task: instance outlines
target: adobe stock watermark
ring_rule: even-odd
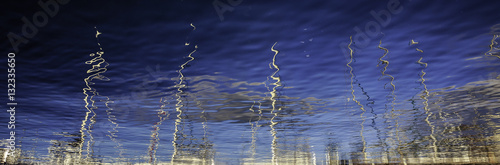
[[[23,24],[21,28],[21,36],[16,34],[17,33],[10,32],[6,35],[9,40],[15,53],[19,53],[19,47],[23,44],[27,44],[30,38],[31,39],[37,35],[39,29],[47,25],[49,20],[49,15],[51,19],[58,14],[60,5],[65,5],[71,0],[49,0],[44,2],[43,0],[39,0],[38,3],[41,8],[41,10],[33,14],[31,21],[26,17],[22,17],[21,20]]]
[[[404,10],[399,0],[390,0],[387,4],[387,9],[383,9],[377,12],[373,10],[369,11],[374,20],[369,21],[365,25],[363,30],[357,26],[353,27],[353,30],[357,33],[353,37],[353,42],[357,44],[351,46],[352,49],[356,51],[360,51],[361,49],[366,48],[373,39],[380,36],[382,28],[388,26],[392,20],[392,16],[400,13]],[[339,46],[343,53],[348,62],[350,58],[348,47],[348,42],[340,42]]]
[[[228,2],[226,3],[222,2],[222,0],[214,0],[212,3],[213,6],[215,10],[221,21],[225,20],[224,19],[224,15],[223,17],[224,12],[228,11],[232,12],[236,6],[240,5],[243,1],[244,0],[225,0]]]
[[[9,131],[8,135],[10,135],[8,139],[6,139],[7,141],[7,147],[4,152],[4,156],[3,157],[2,162],[6,162],[6,160],[8,156],[13,157],[15,156],[16,150],[16,109],[17,104],[16,99],[16,80],[15,65],[16,63],[15,58],[16,54],[14,53],[8,53],[7,58],[8,56],[8,62],[7,87],[8,87],[7,92],[9,102],[7,102],[7,113],[10,115],[7,127]]]

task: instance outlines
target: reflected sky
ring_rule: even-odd
[[[178,77],[157,77],[155,81],[170,81],[175,82],[173,86],[144,92],[152,94],[139,97],[139,102],[150,102],[160,108],[146,108],[143,115],[135,115],[133,111],[120,117],[113,116],[128,110],[141,107],[124,107],[107,105],[122,101],[120,97],[100,96],[94,88],[94,95],[84,97],[91,102],[102,102],[110,127],[100,127],[96,118],[99,114],[95,112],[96,104],[89,103],[88,110],[83,121],[81,135],[76,146],[82,156],[75,158],[90,161],[105,158],[101,156],[94,156],[94,150],[103,147],[94,145],[96,137],[102,135],[93,133],[92,129],[107,129],[109,139],[116,143],[114,148],[128,147],[120,142],[121,132],[133,130],[138,126],[146,126],[150,132],[148,136],[139,136],[150,140],[144,148],[148,162],[153,164],[169,162],[172,164],[213,163],[233,160],[220,153],[228,154],[237,147],[243,149],[239,161],[250,164],[269,161],[270,164],[297,163],[315,164],[314,161],[333,162],[351,161],[360,162],[398,162],[409,163],[428,158],[428,162],[438,163],[445,157],[455,156],[447,154],[464,152],[464,147],[470,148],[468,157],[478,156],[491,157],[491,152],[497,150],[489,147],[498,143],[496,139],[498,115],[494,109],[499,106],[486,100],[496,99],[495,91],[498,84],[496,79],[473,82],[463,86],[429,90],[426,84],[426,69],[428,65],[421,56],[416,62],[421,68],[416,81],[420,83],[420,91],[411,100],[415,112],[407,113],[400,104],[407,101],[396,96],[396,78],[389,73],[390,62],[386,59],[389,51],[380,40],[378,48],[383,51],[378,59],[380,71],[379,81],[386,82],[382,88],[387,89],[383,111],[373,111],[379,106],[370,97],[356,77],[356,72],[353,66],[356,54],[352,52],[346,66],[350,75],[350,94],[345,105],[335,105],[336,101],[341,103],[344,98],[322,99],[311,97],[297,97],[285,95],[287,89],[294,89],[283,84],[279,74],[280,68],[276,58],[279,52],[275,47],[277,43],[272,46],[269,58],[270,75],[261,82],[247,82],[215,74],[195,76],[183,74],[183,70],[191,70],[190,63],[196,60],[196,44],[178,70]],[[353,125],[352,130],[339,134],[335,133],[346,128],[330,127],[343,120],[311,120],[307,119],[333,115],[357,115],[345,120]],[[105,62],[101,53],[88,64],[95,63],[91,70],[103,72],[92,72],[84,91],[91,91],[90,78],[95,77],[104,77],[105,71],[99,66]],[[331,135],[320,157],[314,148],[318,143],[314,136],[319,130]],[[357,137],[355,141],[338,141],[338,136],[350,136]],[[417,42],[412,40],[410,45],[416,52],[420,53]],[[116,152],[121,156],[112,158],[118,163],[126,150]],[[117,125],[124,120],[135,124]],[[157,95],[155,90],[162,90],[167,92]],[[347,111],[341,110],[347,106],[354,109]],[[473,108],[473,113],[469,113],[469,108]],[[101,79],[109,82],[113,79]],[[167,147],[171,139],[171,147]],[[467,101],[459,100],[466,97]],[[169,152],[171,156],[163,155]],[[242,138],[233,139],[238,136]]]
[[[54,23],[39,31],[40,35],[29,42],[19,60],[20,99],[26,111],[19,113],[19,154],[14,157],[6,157],[3,161],[33,164],[99,164],[357,164],[387,164],[492,163],[499,162],[499,129],[500,67],[499,25],[492,22],[496,17],[490,16],[476,25],[472,25],[473,16],[482,16],[497,10],[487,4],[478,9],[465,7],[479,5],[472,2],[441,9],[418,2],[408,1],[402,2],[403,12],[399,15],[390,12],[385,3],[366,4],[331,2],[313,2],[296,5],[290,3],[267,5],[244,1],[224,13],[225,22],[212,22],[220,21],[213,11],[213,4],[196,6],[191,2],[181,1],[161,4],[170,10],[151,10],[155,5],[130,2],[105,11],[85,12],[68,5],[74,11],[68,16],[59,15],[61,20],[79,22],[93,16],[100,19],[91,26],[79,24],[71,27],[54,18]],[[384,11],[390,14],[390,24],[382,26],[378,17]],[[441,19],[435,19],[442,10],[452,10]],[[288,19],[291,9],[297,9],[294,19]],[[55,42],[58,36],[68,36],[72,38]],[[40,57],[28,55],[48,52]],[[205,15],[193,15],[194,10]],[[3,139],[0,144],[7,145]]]

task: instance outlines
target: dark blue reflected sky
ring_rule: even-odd
[[[66,5],[59,1],[51,0],[47,11],[35,1],[3,2],[0,8],[3,40],[0,44],[2,54],[16,52],[16,99],[18,103],[16,115],[16,131],[21,150],[33,150],[26,157],[44,158],[52,154],[46,150],[57,141],[75,145],[79,155],[111,162],[119,162],[118,158],[127,158],[132,162],[168,162],[192,156],[217,162],[244,163],[255,159],[263,162],[285,160],[292,155],[292,151],[318,156],[316,161],[328,162],[323,155],[333,152],[331,146],[343,153],[369,152],[375,158],[389,151],[399,152],[396,157],[404,157],[420,149],[408,147],[413,143],[431,146],[440,140],[466,134],[494,135],[499,131],[492,128],[472,133],[440,134],[446,130],[477,126],[489,127],[498,123],[497,117],[490,118],[497,106],[495,93],[500,61],[492,47],[497,47],[500,17],[497,13],[498,3],[490,1],[443,1],[429,2],[401,0],[397,1],[313,1],[188,1],[68,1]],[[97,57],[88,54],[99,52],[101,47],[104,54],[96,62],[84,63]],[[0,133],[8,138],[7,124],[3,122]],[[88,72],[93,66],[101,62],[100,71]],[[18,37],[24,37],[26,42],[15,47]],[[0,121],[9,121],[8,113],[2,113]],[[101,76],[87,82],[84,78],[92,78],[97,72]],[[1,94],[0,99],[7,100],[7,94]],[[0,76],[3,83],[7,82],[6,76]],[[351,153],[343,157],[356,158]],[[96,29],[101,33],[96,39]],[[419,44],[409,45],[412,40]],[[90,107],[86,102],[95,102]],[[446,124],[445,119],[453,122]]]

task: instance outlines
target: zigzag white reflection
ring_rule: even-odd
[[[179,131],[179,127],[183,121],[182,120],[183,109],[182,108],[184,107],[182,99],[182,94],[184,93],[183,88],[187,87],[186,86],[184,80],[184,76],[182,72],[185,67],[187,64],[195,59],[191,54],[195,53],[198,47],[195,44],[195,50],[192,51],[188,56],[190,59],[180,66],[182,68],[178,70],[179,74],[179,83],[174,87],[177,87],[177,91],[176,95],[177,99],[176,98],[177,102],[175,106],[176,112],[178,113],[175,120],[175,132],[173,133],[173,137],[172,144],[174,149],[171,160],[172,164],[174,164],[176,156],[177,156],[178,152],[178,146],[177,141],[180,135],[178,135]]]
[[[364,123],[366,119],[363,115],[366,113],[366,110],[365,110],[363,105],[357,100],[356,99],[354,92],[353,81],[354,78],[353,69],[350,65],[353,61],[353,51],[351,47],[352,43],[352,36],[350,36],[350,43],[348,44],[348,48],[350,51],[350,61],[345,65],[350,69],[349,72],[351,76],[350,77],[351,94],[353,98],[351,99],[361,108],[359,109],[363,112],[360,115],[360,119],[361,117],[362,121],[360,124],[361,128],[360,131],[360,135],[362,142],[362,146],[363,160],[364,162],[367,158],[366,151],[366,143],[365,138],[363,134],[364,130]]]
[[[276,57],[279,51],[273,48],[278,43],[276,42],[271,48],[272,51],[276,53],[273,57],[273,60],[269,65],[271,69],[276,69],[276,71],[269,77],[272,79],[277,81],[275,82],[270,85],[274,85],[273,89],[270,93],[271,95],[270,100],[272,101],[271,106],[272,104],[271,114],[273,114],[273,116],[270,121],[271,123],[270,127],[271,129],[271,135],[273,136],[272,145],[271,150],[272,148],[272,160],[273,164],[277,164],[276,152],[277,150],[277,132],[274,127],[278,123],[273,121],[278,115],[278,112],[275,112],[276,108],[277,94],[278,93],[276,89],[281,86],[280,81],[281,81],[279,75],[277,78],[276,75],[279,71],[279,67],[276,64]],[[278,110],[279,111],[281,110],[281,106]]]
[[[107,71],[107,66],[109,65],[102,56],[104,53],[98,41],[99,48],[100,50],[94,54],[95,53],[91,53],[90,56],[95,58],[85,62],[87,64],[93,64],[91,69],[87,70],[87,73],[92,73],[91,75],[84,79],[85,85],[86,83],[86,88],[83,88],[83,94],[85,95],[84,102],[86,103],[85,107],[87,110],[84,120],[82,122],[80,131],[81,135],[81,140],[79,146],[79,159],[83,158],[82,157],[83,147],[85,140],[86,134],[89,138],[86,146],[86,154],[85,158],[89,158],[89,157],[93,152],[92,147],[94,143],[92,133],[93,124],[97,121],[95,120],[96,114],[94,110],[98,108],[95,104],[96,102],[93,97],[100,96],[96,89],[90,86],[94,84],[92,81],[96,79],[104,81],[109,81],[109,79],[101,74]],[[96,40],[98,37],[101,33],[96,29]],[[87,121],[90,120],[90,122],[87,127]],[[92,115],[89,120],[89,114],[93,114]],[[109,97],[103,96],[106,97],[109,101]],[[91,96],[88,94],[91,93]]]

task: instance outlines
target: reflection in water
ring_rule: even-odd
[[[101,94],[101,97],[105,97],[99,101],[104,103],[106,110],[107,119],[111,124],[112,130],[106,131],[110,134],[105,135],[109,137],[111,141],[112,141],[117,144],[114,148],[117,150],[118,154],[118,159],[122,159],[123,157],[124,150],[121,143],[119,142],[117,133],[118,133],[119,124],[117,123],[117,119],[115,115],[114,114],[114,109],[109,106],[114,103],[113,99],[112,101],[108,96],[102,96]],[[100,51],[99,57],[97,58],[102,58],[102,62],[106,63],[102,72],[99,71],[99,72],[95,74],[99,74],[103,73],[107,71],[106,66],[110,65],[101,57],[104,53],[101,46],[100,42],[98,41],[97,43],[99,47]],[[96,39],[99,40],[98,36],[101,34],[96,27]],[[106,77],[102,77],[104,78],[99,80],[109,81],[110,79]],[[89,87],[86,80],[87,87],[89,88]],[[89,65],[88,61],[85,63]],[[100,67],[100,64],[98,64],[98,67]],[[97,91],[96,94],[98,95]],[[89,73],[89,71],[86,72]],[[98,75],[101,76],[103,75]]]
[[[378,47],[379,49],[384,50],[384,54],[379,58],[379,62],[381,62],[376,66],[378,67],[380,63],[385,65],[382,71],[381,70],[382,75],[380,76],[379,80],[385,76],[390,78],[389,84],[392,86],[390,96],[392,98],[391,103],[390,119],[394,120],[395,124],[394,131],[395,131],[394,136],[397,141],[397,145],[392,138],[388,138],[392,143],[393,146],[396,146],[396,150],[403,162],[402,163],[406,164],[406,160],[404,157],[404,155],[401,150],[402,142],[400,139],[399,131],[400,131],[399,115],[394,112],[396,112],[395,105],[396,97],[395,93],[396,87],[394,83],[394,79],[396,79],[391,75],[386,73],[387,69],[389,65],[389,61],[384,59],[383,58],[387,55],[389,51],[387,48],[381,47],[382,42],[380,40]],[[419,42],[414,42],[412,39],[412,44],[416,44]],[[388,160],[390,160],[390,154],[386,156],[388,156]],[[385,84],[384,89],[385,89],[387,84]],[[386,108],[386,112],[387,114],[387,110]],[[387,107],[387,103],[386,106],[384,107]]]
[[[179,75],[177,79],[173,79],[178,83],[172,88],[175,88],[175,110],[177,114],[174,123],[174,128],[172,144],[173,150],[171,158],[171,164],[209,164],[213,163],[213,158],[214,154],[213,149],[213,144],[209,141],[208,136],[207,112],[203,102],[207,97],[198,95],[195,91],[202,92],[197,89],[196,80],[186,77],[183,72],[186,67],[194,60],[193,54],[197,51],[198,47],[196,44],[193,51],[187,56],[188,60],[180,66],[178,71]],[[194,124],[198,123],[200,121],[202,126],[201,130],[196,128]],[[192,24],[190,24],[194,31],[197,28]],[[200,138],[199,136],[199,131],[203,132]],[[188,86],[188,83],[193,83],[193,85]],[[189,46],[189,42],[184,45]]]
[[[417,42],[412,39],[409,44],[410,46],[413,45],[420,43],[418,42]]]
[[[429,103],[428,105],[429,99],[428,101],[429,93],[427,87],[425,83],[425,79],[424,77],[426,73],[425,71],[424,73],[424,69],[427,68],[427,63],[421,61],[423,57],[422,57],[416,62],[419,64],[423,66],[424,67],[421,71],[421,83],[424,88],[423,95],[420,97],[425,101],[423,102],[424,106],[424,110],[427,115],[425,119],[425,120],[427,124],[430,128],[430,133],[429,137],[431,138],[431,145],[430,145],[433,150],[432,153],[433,153],[432,156],[433,163],[435,163],[437,156],[438,149],[436,145],[437,141],[436,137],[435,136],[435,127],[430,120],[429,120],[432,115],[432,111],[431,113],[429,109]],[[424,52],[420,50],[419,52]],[[418,47],[417,50],[419,50]]]
[[[251,154],[250,159],[252,163],[255,163],[255,159],[257,146],[256,144],[257,140],[258,128],[262,126],[258,124],[261,121],[263,113],[261,112],[263,112],[261,108],[262,104],[261,100],[259,100],[258,103],[258,115],[257,120],[254,121],[256,122],[252,122],[253,118],[251,118],[250,117],[249,122],[251,126],[251,134],[252,132],[251,139],[251,145],[250,150]],[[256,102],[254,100],[253,103],[249,110],[253,113],[255,112],[254,107]]]
[[[275,53],[272,59],[272,62],[269,63],[269,68],[277,70],[268,76],[266,82],[262,83],[264,85],[268,92],[265,92],[265,96],[257,101],[258,105],[258,114],[257,119],[253,123],[253,114],[248,121],[250,122],[252,135],[251,136],[251,144],[250,149],[251,155],[250,159],[252,163],[255,163],[255,158],[257,146],[256,147],[258,130],[263,125],[259,125],[259,123],[263,118],[263,104],[266,100],[271,100],[271,107],[270,111],[272,115],[270,122],[270,131],[272,138],[271,147],[272,159],[271,157],[272,164],[277,163],[277,138],[278,140],[277,133],[275,126],[279,123],[273,120],[279,115],[279,111],[281,111],[281,106],[276,113],[276,103],[280,96],[280,92],[277,91],[277,88],[281,86],[281,80],[280,76],[275,76],[279,72],[279,68],[276,62],[276,57],[279,52],[280,51],[273,49],[277,43],[276,41],[270,49]],[[253,113],[255,112],[254,108],[257,103],[252,98],[253,102],[249,110]],[[267,83],[269,82],[269,78],[276,81],[269,85],[274,85],[271,92]],[[268,99],[268,94],[272,95]],[[255,85],[260,85],[259,83]]]
[[[271,92],[270,91],[271,97],[270,96],[271,104],[271,108],[272,106],[271,113],[273,115],[270,121],[271,134],[273,138],[272,143],[272,148],[271,146],[272,152],[272,163],[274,164],[278,164],[276,155],[277,149],[277,139],[278,139],[276,130],[274,127],[279,123],[274,121],[274,119],[278,116],[280,111],[281,111],[281,107],[277,109],[276,108],[276,102],[278,98],[279,100],[279,96],[276,89],[281,86],[280,82],[281,80],[279,76],[276,77],[276,75],[279,71],[279,67],[276,64],[276,57],[278,53],[278,51],[274,49],[274,46],[278,43],[276,42],[271,48],[271,50],[275,53],[273,57],[273,60],[269,65],[271,69],[276,69],[276,71],[269,77],[273,80],[275,80],[275,82],[270,84],[270,85],[274,85]],[[277,112],[275,111],[278,110]]]
[[[166,109],[168,105],[169,101],[168,97],[162,97],[160,100],[161,105],[160,108],[157,113],[158,120],[153,126],[152,125],[153,129],[151,132],[151,137],[150,144],[148,150],[149,155],[150,159],[149,158],[149,163],[156,164],[157,160],[156,155],[160,140],[159,135],[160,127],[163,121],[169,118],[170,114]]]
[[[396,94],[395,76],[388,73],[389,60],[386,58],[389,52],[380,41],[377,48],[384,51],[377,66],[382,67],[377,79],[390,78],[382,88],[391,88],[391,92],[382,92],[389,100],[379,103],[370,98],[356,77],[351,36],[348,47],[350,51],[350,61],[346,64],[350,75],[350,98],[356,104],[359,117],[354,120],[345,120],[351,125],[359,125],[362,129],[344,132],[345,126],[340,124],[343,110],[335,103],[312,97],[288,97],[281,92],[285,85],[279,74],[286,72],[285,66],[276,64],[278,52],[275,42],[270,50],[275,53],[269,66],[273,71],[267,78],[266,82],[249,82],[218,75],[187,75],[187,66],[195,60],[194,53],[199,49],[197,44],[189,54],[186,60],[177,71],[178,77],[164,78],[176,84],[163,88],[166,92],[152,99],[161,103],[160,108],[143,112],[153,114],[154,123],[136,116],[131,116],[122,122],[114,114],[116,108],[110,108],[114,97],[99,95],[94,80],[110,80],[102,74],[107,71],[108,64],[102,57],[104,53],[98,41],[100,51],[89,55],[93,58],[85,63],[93,66],[87,71],[90,75],[84,79],[86,85],[83,90],[86,112],[78,132],[73,134],[65,132],[56,134],[75,139],[74,141],[50,140],[49,155],[50,164],[95,164],[102,163],[105,156],[115,159],[115,164],[146,162],[150,164],[223,164],[225,158],[238,154],[239,149],[234,146],[244,143],[250,144],[249,151],[242,151],[242,155],[247,152],[251,153],[249,162],[240,157],[228,159],[250,164],[387,164],[391,163],[426,164],[453,163],[467,164],[482,163],[498,163],[499,149],[499,127],[500,117],[498,113],[500,93],[500,80],[496,79],[472,82],[463,86],[438,89],[430,89],[428,63],[424,62],[432,59],[420,57],[416,63],[420,65],[418,86],[421,91],[415,95],[421,99],[411,99],[411,111],[406,113],[395,101],[404,99],[404,95]],[[141,137],[150,141],[137,144],[148,147],[147,154],[124,150],[118,135],[118,125],[126,122],[148,127],[153,124],[151,132]],[[106,108],[107,120],[111,123],[107,135],[119,151],[106,153],[98,151],[107,147],[100,146],[97,131],[102,131],[97,120],[99,107]],[[483,56],[498,57],[498,35],[494,34],[489,49]],[[339,141],[351,138],[360,143],[347,147]],[[314,121],[322,116],[336,116],[335,121],[328,122]],[[171,129],[162,129],[163,136],[160,135],[160,126],[173,123]],[[367,105],[355,94],[360,92],[367,97]],[[323,131],[327,134],[326,142],[316,135]],[[124,161],[125,154],[134,154],[141,155]],[[160,140],[171,141],[172,145],[160,145]],[[356,148],[356,151],[346,152],[342,147]],[[372,119],[371,127],[365,127],[365,121]],[[419,45],[418,41],[410,40],[410,46]],[[397,60],[392,60],[391,69],[396,66]],[[210,141],[209,138],[220,138],[225,140]],[[416,53],[424,53],[421,49],[415,47]],[[384,119],[377,119],[377,115],[385,115]],[[384,120],[378,127],[374,122]],[[168,120],[171,113],[175,113],[173,119]],[[354,84],[358,84],[359,90],[355,90]],[[97,30],[96,39],[101,34]],[[267,130],[259,132],[260,127]],[[366,109],[371,109],[370,113],[366,113]],[[242,138],[249,141],[240,142]],[[379,143],[371,143],[376,139]],[[238,134],[244,137],[238,139]]]
[[[498,95],[491,95],[492,92],[497,91],[500,82],[497,80],[489,80],[470,83],[454,90],[444,89],[440,89],[435,92],[429,92],[429,107],[438,106],[445,110],[453,109],[456,115],[447,117],[445,123],[440,125],[436,111],[432,116],[426,117],[425,121],[431,123],[434,131],[430,133],[429,137],[432,143],[429,145],[433,151],[432,156],[432,162],[438,163],[446,160],[446,158],[452,157],[461,161],[474,162],[487,162],[492,163],[496,161],[498,150],[498,137],[495,130],[499,121],[498,117],[492,109],[500,105],[493,100],[498,99]],[[433,110],[438,108],[427,108],[430,114]],[[446,100],[438,102],[433,100]],[[447,126],[442,126],[445,124],[450,124]],[[442,134],[437,134],[438,131]]]
[[[349,72],[351,76],[350,78],[350,82],[352,99],[360,108],[362,112],[359,117],[363,120],[362,121],[360,124],[361,128],[360,131],[360,135],[362,143],[362,148],[361,152],[363,155],[363,160],[361,161],[365,161],[367,159],[366,150],[366,143],[365,138],[363,134],[364,128],[365,117],[363,116],[366,111],[364,108],[364,107],[358,100],[357,101],[354,93],[353,80],[354,78],[353,69],[350,65],[353,61],[353,50],[351,49],[352,41],[352,35],[350,38],[350,42],[348,46],[348,48],[350,51],[350,60],[347,64],[347,66],[350,70]]]
[[[500,24],[497,24],[492,27],[491,26],[491,31],[493,36],[491,40],[491,42],[489,46],[490,48],[490,50],[485,53],[485,55],[490,56],[496,57],[500,59],[500,48],[497,40],[498,40],[500,35],[498,31],[500,31]]]
[[[108,96],[100,96],[96,89],[90,86],[96,83],[91,82],[95,79],[105,81],[109,81],[109,79],[101,74],[107,71],[107,66],[109,65],[102,56],[104,53],[101,46],[98,41],[99,48],[100,50],[94,54],[93,52],[90,56],[95,58],[85,62],[87,64],[93,64],[91,69],[88,70],[87,73],[92,73],[91,75],[84,79],[86,86],[83,90],[85,106],[87,110],[84,120],[83,119],[80,132],[81,134],[81,140],[79,154],[80,155],[79,159],[92,159],[93,153],[93,147],[94,143],[92,132],[93,126],[96,122],[96,115],[95,111],[98,107],[96,104],[96,98],[104,97],[107,105],[109,100]],[[86,140],[85,137],[88,137],[86,147],[86,156],[82,158],[83,146]],[[101,33],[96,29],[96,40],[98,37]],[[87,125],[86,122],[89,120],[91,122]],[[89,119],[89,114],[93,115]],[[115,137],[109,136],[113,139]]]
[[[491,42],[489,46],[491,48],[485,54],[486,56],[490,56],[497,57],[499,60],[500,58],[500,45],[498,40],[500,40],[500,24],[497,24],[492,27],[491,28],[491,32],[493,36],[491,40]],[[499,74],[496,78],[496,79],[500,79],[500,75]]]
[[[189,152],[190,143],[189,141],[187,145],[183,143],[185,139],[186,140],[191,141],[190,135],[186,135],[184,131],[185,127],[185,123],[190,123],[188,115],[184,113],[186,109],[184,108],[188,103],[188,93],[183,91],[187,89],[187,83],[182,72],[185,68],[187,64],[195,59],[192,54],[196,52],[197,47],[195,44],[195,49],[186,57],[191,58],[179,67],[182,67],[178,70],[179,76],[179,83],[174,87],[177,87],[176,99],[177,101],[175,108],[177,113],[174,127],[175,131],[173,135],[173,139],[172,144],[174,149],[171,160],[173,165],[176,161],[177,157],[180,153],[182,155],[184,151]],[[181,162],[183,158],[181,156],[180,160]]]

